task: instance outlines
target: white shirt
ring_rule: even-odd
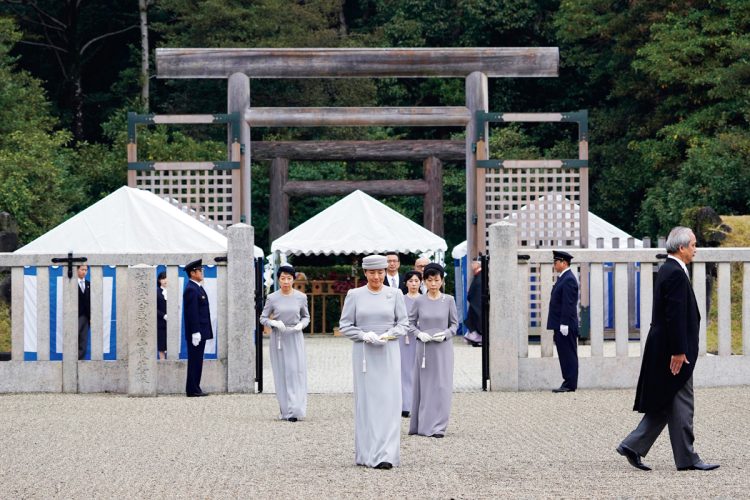
[[[85,279],[78,279],[78,283],[79,287],[80,290],[85,293]]]
[[[398,288],[399,286],[399,275],[397,274],[392,276],[391,275],[387,275],[388,282],[390,286],[394,288]]]

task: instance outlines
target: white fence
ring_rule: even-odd
[[[217,305],[216,358],[204,360],[202,387],[208,392],[251,392],[255,391],[254,304],[253,227],[238,223],[227,230],[228,252],[221,254],[111,254],[85,255],[90,271],[91,293],[91,359],[78,361],[78,288],[74,264],[71,279],[67,275],[67,265],[63,264],[62,291],[62,327],[63,343],[62,360],[50,360],[50,273],[51,259],[65,254],[24,256],[0,253],[0,267],[11,267],[11,311],[12,344],[11,361],[0,362],[0,392],[110,392],[143,395],[184,392],[186,361],[179,359],[182,317],[181,300],[172,300],[168,308],[167,360],[156,360],[156,265],[166,265],[169,297],[178,298],[183,294],[179,284],[179,266],[199,258],[206,264],[216,264]],[[116,340],[115,359],[104,360],[102,306],[103,268],[115,265]],[[36,315],[24,315],[24,266],[36,266]],[[37,355],[35,361],[24,361],[24,322],[35,316]]]
[[[662,259],[656,255],[666,253],[663,249],[567,249],[574,257],[572,269],[576,274],[590,272],[590,356],[579,355],[579,388],[619,388],[636,386],[642,355],[651,320],[653,293],[653,272]],[[551,330],[541,330],[541,357],[530,356],[528,340],[530,323],[528,301],[520,299],[528,294],[529,270],[531,266],[540,268],[539,292],[541,299],[541,324],[546,325],[549,297],[553,282],[552,250],[519,249],[516,245],[515,225],[502,222],[490,227],[490,378],[492,390],[531,390],[558,387],[561,381],[559,362],[555,356]],[[697,387],[750,384],[750,248],[699,248],[693,263],[692,282],[702,319],[700,327],[700,352],[694,376]],[[718,292],[718,354],[706,354],[706,327],[708,315],[706,308],[706,263],[716,263],[718,268],[717,288]],[[742,352],[732,355],[731,338],[731,264],[739,264],[743,277],[742,308]],[[605,355],[604,328],[604,267],[609,262],[614,266],[615,348],[611,355]],[[629,343],[629,314],[633,293],[628,293],[632,277],[627,268],[635,265],[640,268],[640,343],[634,346]],[[520,260],[519,255],[529,257]]]

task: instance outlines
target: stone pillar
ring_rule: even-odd
[[[128,396],[156,396],[157,392],[158,375],[156,353],[156,274],[153,266],[145,265],[137,265],[128,269],[128,293],[127,297],[128,307]]]
[[[241,223],[232,225],[227,232],[228,241],[227,270],[227,303],[228,307],[227,320],[227,391],[231,393],[255,393],[255,345],[253,341],[255,320],[254,237],[254,230],[252,226]]]
[[[490,301],[489,331],[490,339],[490,391],[519,391],[518,359],[519,335],[527,333],[521,305],[523,284],[519,283],[518,274],[516,225],[503,221],[491,225],[489,229],[489,251],[490,259],[489,279]]]

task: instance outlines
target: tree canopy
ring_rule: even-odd
[[[498,112],[548,112],[590,110],[590,205],[593,212],[639,237],[661,235],[705,205],[724,215],[750,212],[750,3],[744,0],[627,2],[616,0],[306,0],[295,2],[280,0],[162,0],[148,2],[149,42],[154,47],[412,47],[559,46],[561,67],[559,78],[490,80],[490,110]],[[0,175],[4,188],[0,194],[0,207],[18,218],[24,240],[34,237],[125,183],[125,111],[140,111],[140,43],[138,1],[86,2],[39,0],[0,0]],[[460,105],[465,101],[463,79],[252,80],[251,101],[257,106]],[[491,128],[491,149],[496,157],[548,157],[575,154],[572,128],[527,124]],[[153,127],[139,134],[139,156],[166,159],[216,158],[225,149],[223,134],[206,129]],[[212,113],[226,110],[226,83],[221,81],[151,80],[150,111],[160,113]],[[252,129],[253,140],[457,138],[463,133],[458,129],[341,128]],[[291,179],[420,178],[422,165],[400,163],[302,162],[291,165]],[[451,246],[464,239],[464,165],[445,165],[444,184],[446,238]],[[267,249],[268,163],[253,163],[253,222],[259,244]],[[332,197],[293,200],[291,227],[331,204]],[[393,196],[384,200],[414,220],[421,220],[421,200]]]

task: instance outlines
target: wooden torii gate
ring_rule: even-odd
[[[466,221],[468,252],[472,258],[478,251],[477,241],[484,238],[484,228],[477,227],[477,158],[488,159],[487,142],[475,143],[475,137],[488,137],[488,123],[475,120],[477,112],[488,112],[488,77],[557,77],[560,51],[555,47],[527,48],[505,47],[501,48],[375,48],[295,49],[200,49],[166,48],[156,50],[157,78],[206,79],[228,79],[228,115],[240,114],[239,132],[230,124],[230,145],[239,146],[230,148],[231,165],[239,158],[239,174],[232,177],[232,221],[250,220],[250,160],[252,153],[250,127],[388,126],[465,127],[466,191]],[[386,77],[411,78],[465,78],[466,106],[416,107],[284,108],[252,108],[250,101],[249,78],[379,78]],[[161,164],[155,162],[140,170],[187,170],[176,162]],[[162,115],[158,123],[183,123],[186,117],[177,117],[171,122],[169,115]],[[135,186],[138,181],[132,174],[128,181]],[[131,153],[129,161],[135,162],[135,152]],[[218,165],[212,168],[235,168]]]
[[[348,194],[358,189],[373,195],[423,196],[423,227],[440,236],[444,235],[443,218],[442,161],[464,161],[464,141],[423,140],[419,141],[385,140],[381,141],[295,141],[257,142],[253,144],[253,158],[260,160],[272,160],[270,172],[269,233],[271,242],[289,231],[289,198],[293,196],[315,196]],[[386,179],[347,181],[334,180],[288,181],[289,160],[388,161],[423,161],[423,179],[405,180],[390,180]]]

